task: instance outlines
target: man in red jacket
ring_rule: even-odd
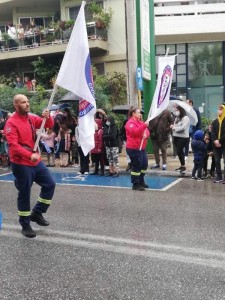
[[[53,120],[50,116],[48,110],[44,110],[42,114],[43,118],[33,114],[29,114],[30,110],[30,106],[28,98],[24,95],[18,93],[13,100],[13,104],[16,111],[12,115],[7,121],[3,131],[9,145],[9,156],[11,161],[13,174],[15,178],[15,185],[18,191],[18,196],[17,200],[19,220],[22,227],[22,234],[27,237],[32,238],[37,235],[30,225],[30,220],[42,226],[48,226],[49,222],[41,215],[46,212],[50,204],[54,193],[55,183],[49,170],[41,160],[40,154],[33,151],[35,143],[35,138],[36,130],[40,128],[44,117],[47,119],[44,127],[53,128]],[[30,195],[33,182],[35,182],[42,187],[36,204],[30,213]]]

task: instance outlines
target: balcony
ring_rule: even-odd
[[[158,0],[154,0],[155,8],[154,7],[155,14],[155,29],[156,43],[170,43],[189,42],[212,41],[225,40],[225,1],[201,1],[193,0],[189,1],[167,0],[162,1]]]
[[[19,45],[12,46],[12,43],[9,42],[7,45],[5,41],[0,41],[1,45],[0,50],[0,61],[3,60],[44,55],[61,53],[65,52],[69,39],[71,31],[66,31],[62,32],[58,35],[55,34],[54,30],[45,30],[40,33],[42,34],[33,34],[25,37],[24,46],[17,46]],[[107,30],[100,30],[95,26],[95,22],[90,22],[92,23],[87,23],[87,31],[88,35],[90,52],[92,56],[99,56],[105,54],[108,50],[107,34]]]

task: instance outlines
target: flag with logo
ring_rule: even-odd
[[[94,141],[95,126],[94,117],[96,110],[96,106],[94,88],[89,49],[86,25],[84,11],[85,1],[83,1],[73,29],[61,66],[57,77],[56,84],[74,93],[80,98],[79,103],[79,139],[83,153],[86,155],[93,149],[95,144]]]
[[[154,95],[150,109],[148,117],[148,119],[152,120],[153,119],[159,115],[168,107],[169,103],[171,86],[173,77],[173,73],[175,58],[175,56],[164,56],[158,58],[158,78],[156,87]]]

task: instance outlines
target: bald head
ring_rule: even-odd
[[[18,94],[16,95],[15,95],[13,99],[13,103],[14,107],[19,114],[23,115],[27,114],[30,110],[30,106],[28,98],[24,95],[22,94]]]

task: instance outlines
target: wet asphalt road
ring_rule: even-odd
[[[57,186],[53,203],[46,216],[50,223],[48,229],[34,225],[37,235],[36,239],[28,239],[22,236],[17,220],[16,199],[17,194],[13,183],[0,183],[0,209],[3,210],[4,225],[0,235],[0,299],[20,300],[33,299],[117,300],[124,299],[153,300],[170,300],[193,299],[198,300],[225,299],[225,202],[224,193],[225,185],[213,184],[210,180],[199,182],[184,179],[165,192],[153,191],[140,192],[120,189],[70,186]],[[39,187],[34,185],[32,192],[32,203],[37,198]]]

